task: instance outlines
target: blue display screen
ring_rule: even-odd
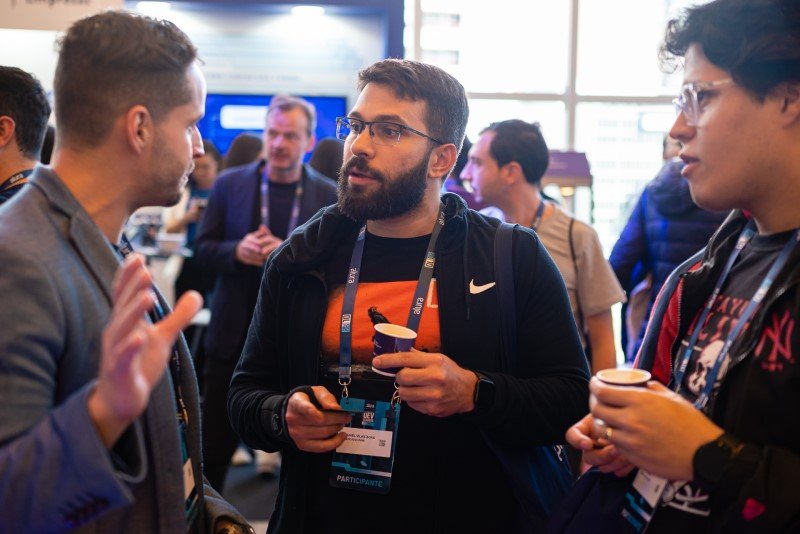
[[[248,132],[261,135],[265,124],[266,109],[273,95],[208,94],[206,101],[206,112],[198,127],[203,138],[211,140],[222,154],[226,153],[231,142],[239,133]],[[343,96],[310,96],[300,95],[315,106],[317,113],[317,125],[315,133],[317,140],[335,136],[335,117],[347,115],[347,99]]]

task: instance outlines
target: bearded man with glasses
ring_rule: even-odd
[[[603,472],[617,474],[616,488],[624,487],[616,508],[585,505],[552,531],[579,532],[588,524],[596,531],[636,532],[797,532],[800,528],[800,404],[798,356],[800,352],[800,290],[800,3],[780,0],[720,0],[690,9],[668,25],[665,54],[684,58],[684,87],[675,102],[679,114],[669,134],[683,144],[680,154],[695,202],[708,210],[734,210],[703,251],[672,274],[658,298],[636,364],[652,370],[654,380],[645,388],[619,388],[592,380],[590,387],[594,400],[591,414],[572,427],[567,435],[569,442],[585,451],[583,458]],[[613,483],[599,479],[609,497]]]
[[[528,532],[544,524],[545,508],[523,518],[511,480],[489,442],[518,447],[523,457],[539,446],[557,444],[571,418],[586,412],[587,367],[559,272],[534,233],[517,227],[511,234],[514,291],[518,308],[516,370],[502,367],[499,285],[493,267],[493,247],[498,221],[469,210],[459,196],[440,193],[442,181],[453,167],[463,140],[469,110],[462,84],[439,68],[407,60],[384,60],[359,73],[359,98],[348,116],[337,120],[337,136],[344,140],[344,161],[338,184],[338,204],[321,211],[277,250],[268,263],[247,341],[232,382],[229,409],[233,425],[249,446],[284,452],[280,491],[268,532],[398,532]],[[387,353],[385,331],[404,336],[404,352]]]

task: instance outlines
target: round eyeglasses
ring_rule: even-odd
[[[408,126],[386,121],[365,121],[360,119],[348,117],[338,117],[336,120],[336,137],[341,140],[345,140],[351,135],[358,136],[367,128],[371,138],[375,144],[389,146],[395,146],[399,144],[405,132],[411,132],[442,145],[447,143],[438,140],[426,134]]]
[[[680,95],[672,101],[675,108],[676,114],[683,113],[689,126],[696,126],[704,107],[705,96],[708,91],[729,85],[734,83],[733,78],[727,78],[709,82],[701,82],[689,83],[682,86]]]

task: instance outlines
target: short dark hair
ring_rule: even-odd
[[[224,158],[220,170],[251,163],[257,160],[263,149],[263,141],[259,136],[251,133],[239,133],[232,141]]]
[[[172,23],[122,11],[108,11],[79,20],[73,24],[59,42],[60,52],[54,80],[55,108],[59,140],[89,147],[95,146],[107,137],[115,119],[131,107],[140,103],[146,107],[155,121],[159,121],[174,108],[191,101],[191,90],[187,78],[187,70],[197,57],[197,51],[187,36]]]
[[[491,131],[495,134],[488,150],[500,168],[501,167],[515,160],[520,166],[527,182],[535,185],[539,184],[549,164],[549,151],[541,131],[539,123],[530,123],[517,119],[513,119],[493,123],[480,133]]]
[[[465,136],[454,167],[450,172],[449,177],[455,180],[459,185],[463,185],[460,175],[467,163],[469,158],[469,152],[472,146],[472,144],[468,137]]]
[[[662,65],[674,64],[674,57],[683,57],[691,44],[700,45],[706,57],[715,65],[729,72],[736,83],[761,100],[781,83],[800,81],[800,3],[796,0],[717,0],[710,3],[686,9],[681,16],[668,22],[665,40],[661,48]]]
[[[203,139],[202,142],[204,149],[205,154],[212,157],[217,163],[218,169],[221,168],[222,162],[222,157],[217,147],[212,141],[207,139]]]
[[[468,103],[466,93],[460,82],[440,68],[416,61],[400,59],[386,59],[373,64],[358,73],[358,90],[363,91],[367,84],[372,83],[389,86],[398,98],[413,101],[423,101],[427,104],[425,120],[428,135],[446,143],[452,143],[460,150],[463,140],[469,115]]]
[[[285,112],[291,111],[293,109],[298,108],[302,109],[306,116],[308,125],[307,134],[310,136],[315,132],[317,123],[316,110],[313,104],[301,97],[287,94],[278,94],[273,96],[268,107],[267,116],[276,109]]]
[[[46,129],[51,110],[45,91],[37,79],[29,73],[14,67],[0,66],[0,116],[8,116],[15,122],[15,140],[20,151],[26,158],[35,160],[39,159]]]

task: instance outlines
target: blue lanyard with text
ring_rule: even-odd
[[[188,412],[186,408],[181,389],[180,381],[181,367],[177,344],[173,345],[172,356],[170,363],[170,369],[174,384],[176,400],[178,407],[178,417],[180,422],[184,425],[188,423]],[[125,257],[134,252],[133,247],[126,235],[122,234],[119,246],[120,253]],[[160,321],[167,315],[160,303],[156,298],[153,312],[150,314],[153,323]]]
[[[348,272],[342,304],[340,338],[339,383],[345,388],[350,382],[352,355],[352,317],[363,255],[366,230],[366,224],[360,230],[354,247]],[[433,274],[435,262],[435,246],[440,232],[444,225],[445,221],[443,206],[440,206],[436,223],[433,229],[415,290],[406,327],[417,332],[423,309],[422,304],[428,291]]]
[[[184,466],[191,465],[191,457],[188,446],[188,425],[189,421],[188,412],[185,404],[181,386],[181,370],[180,357],[176,341],[172,348],[172,355],[169,366],[173,384],[173,392],[178,410],[177,415],[182,462]],[[197,488],[193,488],[186,498],[184,511],[187,524],[191,528],[199,513],[199,502]],[[118,248],[123,258],[134,252],[132,245],[125,234],[122,234]],[[166,312],[156,298],[153,311],[149,314],[154,324],[166,317]]]
[[[5,191],[11,188],[15,185],[20,181],[29,177],[34,171],[33,169],[29,169],[16,173],[5,180],[0,186],[0,191]]]
[[[727,337],[723,346],[718,355],[713,367],[707,375],[705,386],[694,403],[695,407],[702,410],[708,402],[721,367],[732,345],[747,325],[748,320],[762,301],[773,283],[775,278],[788,259],[790,254],[800,239],[800,230],[796,230],[794,237],[789,240],[773,263],[770,269]],[[711,295],[707,301],[701,314],[697,320],[690,340],[676,369],[675,376],[676,392],[680,392],[683,385],[683,381],[692,353],[704,324],[719,294],[724,283],[740,253],[755,234],[755,224],[751,221],[740,235],[735,248],[728,260]]]
[[[262,173],[260,192],[261,200],[260,211],[261,223],[271,231],[270,225],[269,206],[269,182],[266,167]],[[296,186],[294,199],[293,200],[290,218],[287,228],[286,235],[287,238],[298,225],[300,208],[300,200],[303,194],[302,176]]]
[[[539,228],[538,227],[542,220],[545,206],[545,199],[540,197],[540,202],[536,212],[535,217],[531,225],[531,229],[535,231]]]

